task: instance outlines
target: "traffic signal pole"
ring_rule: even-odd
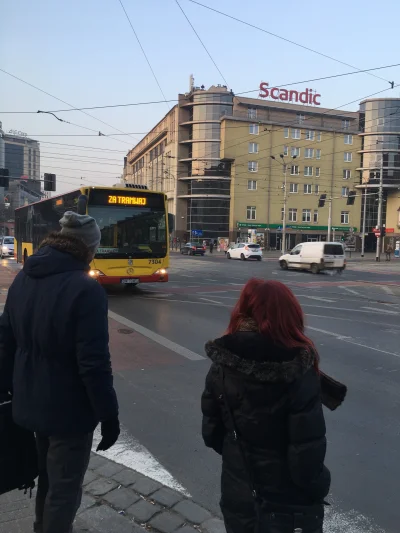
[[[376,262],[380,262],[381,249],[383,240],[381,235],[382,233],[382,218],[383,196],[383,152],[382,154],[380,172],[380,177],[378,197],[378,207],[377,224],[378,234],[377,238],[376,255]]]
[[[328,225],[327,240],[329,243],[331,239],[331,235],[332,217],[332,198],[329,198],[328,201],[329,205],[328,216]]]

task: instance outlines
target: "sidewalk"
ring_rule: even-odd
[[[138,533],[146,531],[153,531],[161,533],[225,533],[223,522],[208,511],[180,493],[173,490],[124,466],[93,453],[84,482],[84,493],[74,529],[74,533]],[[0,496],[0,533],[32,533],[34,516],[34,496],[30,499],[19,490]]]

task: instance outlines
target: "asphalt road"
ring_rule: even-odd
[[[327,464],[331,470],[333,481],[325,533],[399,533],[398,490],[400,475],[400,322],[400,265],[351,264],[343,274],[331,276],[279,270],[276,261],[230,261],[220,256],[191,257],[172,255],[169,283],[144,285],[131,291],[115,289],[108,290],[110,310],[202,356],[205,342],[222,334],[227,325],[230,312],[244,283],[252,276],[279,280],[287,284],[299,298],[307,319],[308,332],[320,351],[322,369],[348,385],[348,396],[343,406],[334,413],[326,411],[328,442]],[[143,369],[132,363],[117,373],[115,382],[120,402],[122,423],[129,434],[146,448],[196,500],[218,513],[220,460],[218,456],[204,447],[201,437],[200,398],[209,364],[206,359],[192,360],[166,349],[163,361],[150,350],[146,355],[149,364]]]

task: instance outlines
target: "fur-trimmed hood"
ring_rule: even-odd
[[[51,233],[41,244],[39,250],[34,254],[28,258],[24,265],[24,271],[29,277],[40,278],[64,272],[77,270],[88,271],[89,269],[90,252],[85,244],[80,240],[74,237],[57,233]]]
[[[295,349],[289,350],[275,345],[263,335],[254,331],[240,331],[231,335],[226,335],[216,340],[207,342],[205,349],[207,356],[216,364],[225,366],[249,377],[259,381],[273,383],[292,383],[306,373],[309,369],[315,365],[318,356],[314,351],[305,349]]]

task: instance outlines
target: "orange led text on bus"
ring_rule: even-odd
[[[108,198],[108,204],[119,205],[138,205],[145,206],[147,203],[147,198],[143,197],[121,196],[113,195],[109,195]]]

